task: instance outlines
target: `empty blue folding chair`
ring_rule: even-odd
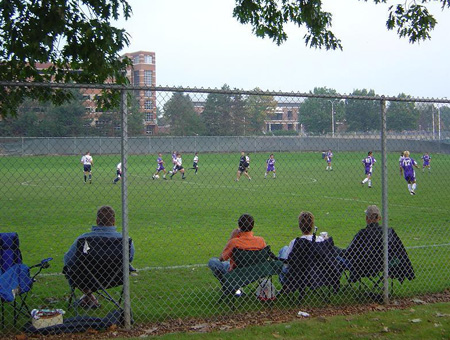
[[[18,233],[0,233],[0,289],[1,311],[1,317],[2,327],[5,327],[5,305],[10,304],[12,305],[15,325],[20,314],[30,317],[30,310],[26,303],[27,295],[31,290],[36,277],[43,269],[49,267],[49,262],[53,258],[48,258],[33,266],[29,267],[22,263],[22,256],[19,245]],[[37,268],[36,272],[32,277],[30,274],[30,269]]]

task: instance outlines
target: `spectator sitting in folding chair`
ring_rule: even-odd
[[[220,258],[215,257],[210,259],[208,265],[215,277],[223,284],[223,275],[227,272],[235,269],[236,265],[232,256],[233,249],[237,248],[243,250],[261,250],[266,247],[265,241],[262,237],[254,236],[252,231],[254,226],[254,218],[248,214],[242,214],[238,221],[238,228],[232,231],[230,238],[225,247]]]
[[[90,237],[97,237],[113,239],[122,239],[122,234],[116,231],[115,220],[115,212],[113,208],[109,206],[101,206],[97,212],[97,220],[96,218],[97,225],[92,227],[92,231],[81,235],[76,239],[64,257],[64,264],[65,268],[69,268],[75,264],[76,260],[77,244],[79,239],[84,239]],[[88,308],[96,308],[100,306],[98,301],[91,290],[85,289],[83,291],[83,295],[77,303],[79,307]],[[135,250],[132,242],[130,240],[130,263],[133,259]],[[134,271],[134,269],[130,266],[130,271]],[[90,249],[86,249],[87,252]],[[73,285],[69,282],[71,286]]]
[[[340,260],[350,272],[349,282],[354,282],[361,281],[361,278],[376,278],[380,281],[379,275],[383,272],[383,228],[378,224],[381,219],[381,214],[379,208],[375,205],[369,205],[365,212],[366,227],[360,230],[355,236],[348,247],[342,251]],[[388,239],[389,279],[398,279],[401,283],[406,279],[411,280],[415,278],[414,270],[405,248],[400,238],[392,228],[388,228]],[[375,288],[379,282],[375,281]]]
[[[299,299],[302,299],[306,288],[315,289],[324,286],[332,287],[336,293],[340,286],[340,278],[342,271],[342,266],[338,261],[337,256],[339,249],[335,246],[332,238],[325,232],[316,236],[315,218],[311,212],[304,211],[300,213],[298,220],[302,236],[296,238],[291,241],[289,245],[282,248],[279,253],[279,258],[285,262],[283,269],[279,276],[280,282],[282,286],[280,293],[289,293],[299,290]]]

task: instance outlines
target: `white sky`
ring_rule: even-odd
[[[387,31],[385,24],[388,14],[388,4],[373,5],[373,1],[366,2],[355,0],[324,0],[324,9],[333,14],[333,32],[342,42],[345,51],[332,51],[309,49],[303,42],[304,30],[290,25],[288,30],[289,40],[279,47],[269,39],[262,39],[251,34],[251,25],[242,25],[232,16],[235,0],[128,0],[133,9],[133,16],[127,21],[120,21],[117,26],[125,28],[131,36],[131,44],[123,53],[143,50],[156,52],[156,85],[220,88],[225,82],[232,88],[250,90],[258,87],[264,90],[303,92],[308,92],[315,87],[335,88],[341,94],[349,94],[355,89],[374,89],[377,94],[395,96],[402,92],[417,97],[450,97],[448,84],[450,77],[450,48],[449,44],[450,20],[450,10],[442,11],[438,3],[428,6],[438,21],[431,40],[412,45],[404,38],[400,39],[394,31]]]

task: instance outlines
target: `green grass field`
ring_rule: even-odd
[[[315,216],[319,231],[327,231],[341,248],[347,246],[356,232],[364,226],[364,210],[370,204],[381,205],[381,154],[373,154],[378,161],[374,168],[373,189],[359,183],[365,177],[361,160],[367,152],[335,153],[332,171],[325,171],[326,164],[319,153],[276,153],[277,179],[264,179],[265,163],[269,153],[251,154],[251,182],[242,177],[241,181],[235,182],[239,154],[200,154],[199,174],[187,169],[187,179],[183,181],[178,173],[172,180],[151,180],[156,164],[156,155],[130,156],[128,163],[128,176],[129,233],[135,242],[136,250],[134,265],[141,270],[138,277],[132,277],[132,295],[136,320],[145,321],[170,317],[203,316],[230,312],[226,307],[218,304],[219,285],[205,266],[209,258],[220,254],[240,214],[250,212],[256,219],[255,234],[263,236],[275,252],[298,235],[297,217],[302,210],[310,210]],[[121,185],[112,184],[120,157],[108,155],[94,155],[93,184],[84,184],[80,156],[0,157],[0,211],[2,231],[18,231],[25,262],[30,265],[49,255],[55,259],[47,273],[61,273],[64,254],[77,236],[88,231],[95,222],[95,212],[100,205],[109,204],[116,209],[118,220],[117,225],[121,227]],[[448,263],[450,256],[449,208],[450,192],[445,185],[450,164],[450,155],[432,154],[432,173],[422,173],[419,153],[411,155],[419,162],[420,170],[416,171],[418,185],[416,196],[411,196],[398,169],[398,154],[389,154],[388,165],[389,226],[395,228],[407,248],[416,272],[416,280],[406,283],[397,290],[400,295],[438,291],[450,286]],[[57,305],[64,305],[63,297],[69,292],[63,276],[44,276],[45,285],[36,284],[36,297],[43,300],[51,295]],[[193,154],[184,154],[184,167],[190,168]],[[352,301],[344,292],[335,302]],[[165,164],[170,167],[170,155],[164,155]]]

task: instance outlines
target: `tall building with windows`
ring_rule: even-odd
[[[133,65],[127,69],[127,76],[133,86],[156,86],[156,74],[155,53],[146,51],[136,51],[138,52],[127,53],[122,56],[131,58]],[[134,94],[139,104],[140,111],[144,113],[144,119],[145,133],[148,135],[153,135],[158,133],[157,123],[156,100],[156,95],[153,91],[145,90],[137,90]]]

